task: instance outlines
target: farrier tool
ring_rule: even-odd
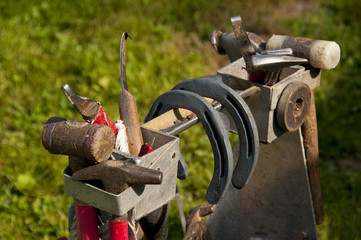
[[[257,55],[255,50],[250,41],[247,33],[244,29],[242,22],[241,16],[237,16],[231,18],[232,27],[243,57],[246,64],[246,70],[251,76],[260,72],[265,72],[263,83],[270,86],[276,83],[279,79],[282,69],[286,67],[296,65],[308,63],[307,59],[289,56],[275,55],[268,55]]]
[[[104,188],[108,191],[114,194],[119,194],[131,185],[138,184],[161,184],[163,177],[163,172],[143,167],[130,163],[126,161],[108,160],[100,163],[80,170],[73,174],[71,178],[72,180],[77,181],[92,180],[96,179],[101,180]]]
[[[121,94],[119,95],[118,102],[119,106],[120,118],[126,123],[126,127],[128,140],[129,150],[132,155],[137,156],[143,144],[143,139],[140,127],[137,107],[135,99],[133,95],[129,93],[126,75],[126,41],[128,37],[131,38],[127,31],[122,34],[120,49],[120,79],[122,90]]]
[[[73,91],[68,84],[63,84],[62,89],[65,95],[69,101],[78,111],[86,122],[93,124],[108,125],[113,131],[116,136],[118,132],[117,128],[112,121],[103,109],[100,103],[88,98],[80,96],[74,93]]]
[[[262,83],[271,86],[280,80],[280,75],[285,67],[308,63],[308,60],[304,58],[289,56],[292,55],[290,48],[284,49],[277,49],[273,51],[269,51],[265,49],[265,42],[256,35],[252,33],[247,33],[243,26],[241,16],[231,17],[232,28],[233,26],[233,34],[225,33],[218,31],[214,31],[212,35],[212,44],[216,51],[222,54],[227,53],[232,62],[242,57],[246,63],[245,68],[249,74],[248,79]]]
[[[130,123],[128,111],[127,102],[125,91],[128,91],[128,87],[126,79],[126,67],[125,63],[126,57],[126,41],[128,36],[131,40],[132,39],[130,35],[126,32],[122,34],[120,49],[120,80],[122,89],[122,93],[123,104],[119,104],[119,108],[122,105],[124,109],[124,113],[126,121],[128,131],[128,135],[131,146],[133,142]],[[123,118],[124,120],[124,116],[122,116]]]
[[[341,50],[338,44],[332,41],[316,40],[300,37],[294,37],[279,35],[273,35],[267,42],[266,47],[267,51],[271,51],[275,49],[286,48],[291,48],[294,56],[305,58],[309,61],[309,63],[313,68],[326,69],[330,70],[336,67],[340,60]]]
[[[215,211],[217,205],[213,205],[209,204],[193,208],[189,211],[189,216],[186,223],[187,229],[185,236],[183,240],[192,240],[197,239],[206,240],[210,240],[212,239],[210,234],[205,224],[204,223],[203,218],[211,214]]]
[[[102,162],[107,160],[111,156],[115,141],[115,137],[111,128],[105,125],[94,125],[83,121],[67,120],[63,118],[53,117],[48,120],[43,128],[42,137],[42,143],[45,149],[54,154],[60,154],[88,159],[94,162]]]
[[[111,156],[115,141],[114,133],[109,126],[101,125],[96,125],[81,121],[67,120],[62,118],[54,117],[48,120],[44,127],[42,135],[42,142],[44,147],[51,153],[69,155],[69,174],[72,174],[85,167],[91,166],[97,162],[104,162]],[[96,209],[92,206],[86,204],[78,199],[74,198],[74,204],[75,212],[77,216],[77,233],[79,238],[98,239],[99,237],[97,222],[97,216]],[[70,222],[73,220],[72,215],[69,215]],[[69,229],[71,228],[71,224],[69,224]]]

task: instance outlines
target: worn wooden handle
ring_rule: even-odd
[[[340,60],[341,51],[339,46],[336,42],[332,41],[316,40],[298,37],[293,37],[278,35],[273,35],[268,41],[266,47],[267,49],[290,48],[292,49],[295,56],[302,57],[308,59],[311,66],[315,68],[328,69],[332,69],[336,67]]]
[[[195,114],[191,111],[186,109],[180,108],[176,109],[170,110],[163,114],[155,118],[150,121],[143,124],[144,127],[150,128],[154,130],[160,130],[168,128],[174,125],[179,121],[186,119],[184,118],[189,118],[193,116]],[[214,100],[210,98],[204,98],[211,104]]]
[[[120,94],[118,99],[119,107],[120,117],[126,127],[126,129],[128,140],[129,151],[131,155],[137,156],[143,143],[143,139],[140,127],[138,112],[135,98],[126,90],[124,90],[127,107],[129,121],[132,137],[132,141],[133,143],[131,145],[129,128],[128,126],[126,117],[124,101],[123,96],[124,95]]]
[[[95,162],[101,162],[107,160],[110,156],[114,147],[115,141],[115,137],[111,128],[106,125],[101,125],[91,124],[81,121],[62,119],[64,118],[53,117],[48,120],[44,127],[42,134],[42,141],[43,145],[50,153],[57,154],[62,154],[75,157],[86,158]]]
[[[309,111],[303,124],[301,128],[302,133],[306,159],[309,182],[312,196],[313,205],[315,216],[316,224],[321,224],[324,220],[322,196],[321,186],[319,172],[319,157],[318,142],[317,125],[316,112],[313,92],[311,92],[311,102]]]

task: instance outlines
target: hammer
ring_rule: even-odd
[[[291,48],[293,51],[293,55],[299,57],[306,58],[311,66],[315,68],[326,69],[331,69],[335,68],[338,64],[340,59],[341,51],[339,46],[336,42],[332,41],[317,40],[305,38],[298,37],[294,37],[279,35],[273,35],[268,41],[266,47],[268,49]]]
[[[75,181],[92,180],[97,179],[102,181],[103,186],[105,190],[114,194],[118,194],[122,192],[131,185],[138,184],[161,184],[163,177],[163,173],[159,171],[139,166],[125,161],[117,160],[108,160],[98,164],[82,169],[78,171],[72,175],[71,179]]]
[[[117,128],[109,117],[105,112],[100,104],[100,103],[88,98],[79,96],[73,92],[73,91],[68,84],[63,84],[62,89],[69,101],[78,111],[86,122],[93,124],[108,125],[113,131],[115,135],[116,136],[118,132]]]
[[[115,137],[111,127],[104,125],[94,125],[83,121],[67,120],[63,118],[53,117],[48,120],[43,128],[42,137],[42,144],[50,153],[57,154],[62,154],[75,157],[86,158],[94,162],[101,162],[106,160],[111,156],[115,141]]]

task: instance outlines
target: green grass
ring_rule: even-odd
[[[332,40],[340,44],[342,51],[342,60],[336,69],[323,72],[321,87],[315,92],[318,114],[321,163],[321,173],[326,219],[325,223],[318,228],[321,239],[361,239],[361,208],[361,176],[360,172],[361,146],[360,134],[361,116],[360,94],[361,86],[360,70],[361,64],[361,34],[359,2],[349,0],[293,2],[288,0],[268,1],[262,0],[256,9],[252,3],[232,1],[148,1],[117,1],[113,0],[93,1],[36,0],[32,1],[0,1],[0,229],[0,239],[53,239],[67,234],[67,210],[73,199],[64,194],[62,172],[67,164],[67,157],[52,155],[45,150],[41,143],[41,131],[48,118],[55,116],[71,119],[81,119],[61,91],[61,86],[66,82],[79,94],[100,101],[110,117],[114,120],[118,118],[117,97],[121,89],[119,78],[119,47],[121,32],[128,31],[134,39],[127,42],[127,77],[130,90],[137,100],[141,121],[154,100],[161,94],[169,90],[177,83],[183,80],[213,74],[227,63],[226,58],[215,53],[209,43],[209,36],[213,29],[232,30],[228,17],[241,14],[248,29],[268,38],[273,33]],[[205,202],[205,192],[212,174],[212,157],[210,145],[202,128],[197,126],[180,135],[182,152],[190,168],[190,178],[179,183],[185,210]],[[171,202],[170,239],[181,239],[181,233],[176,206]],[[291,2],[307,9],[309,13],[287,10]]]

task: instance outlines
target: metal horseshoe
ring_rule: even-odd
[[[231,88],[223,83],[221,77],[217,75],[212,75],[199,78],[186,80],[176,85],[173,89],[178,89],[190,91],[198,94],[202,96],[211,98],[219,102],[229,113],[233,119],[236,126],[239,137],[240,147],[240,152],[236,166],[233,173],[232,182],[233,186],[239,189],[243,187],[249,180],[255,168],[257,162],[259,151],[259,142],[258,133],[255,121],[251,112],[247,105],[241,96],[238,94]]]
[[[149,121],[171,109],[176,108],[184,108],[190,110],[195,113],[200,120],[206,132],[211,143],[214,157],[214,173],[206,194],[207,201],[212,204],[216,204],[221,197],[223,196],[231,181],[231,175],[233,168],[233,161],[231,145],[228,137],[228,133],[217,111],[202,97],[195,93],[182,90],[174,90],[163,94],[156,99],[146,117],[145,122]]]

